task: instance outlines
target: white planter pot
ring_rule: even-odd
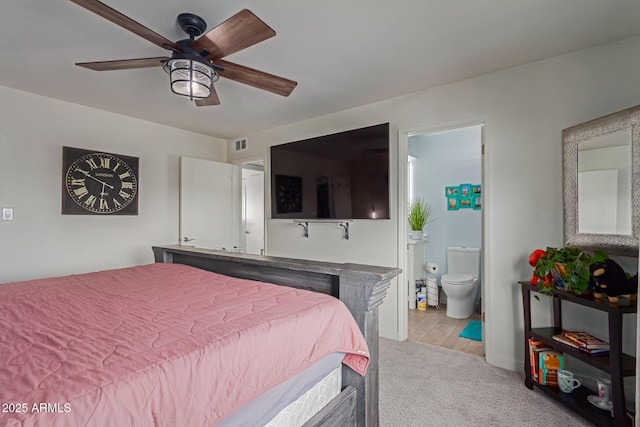
[[[423,231],[419,230],[419,231],[412,230],[410,233],[410,237],[414,240],[421,240],[423,237]]]

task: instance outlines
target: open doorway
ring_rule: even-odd
[[[406,338],[479,355],[484,355],[484,346],[482,316],[482,268],[483,238],[482,233],[484,217],[482,208],[483,186],[483,123],[473,123],[452,127],[442,130],[434,129],[401,133],[400,138],[401,145],[400,158],[404,168],[405,185],[401,189],[405,214],[402,218],[407,218],[406,210],[409,203],[420,198],[431,207],[430,223],[425,227],[423,237],[415,239],[410,238],[408,223],[403,225],[401,238],[404,257],[403,263],[408,296],[399,308],[400,319],[406,319]],[[480,342],[457,336],[468,326],[480,327]],[[453,283],[461,286],[451,289],[451,274],[465,274],[465,281]],[[416,295],[416,279],[424,282],[423,295]],[[449,266],[450,259],[460,259],[459,254],[466,260],[460,272],[459,262]],[[447,274],[444,286],[441,277]],[[459,294],[463,288],[470,291]]]
[[[180,161],[180,207],[179,244],[209,249],[248,253],[259,255],[264,253],[265,242],[264,223],[264,162],[262,158],[238,164],[232,164],[201,159],[182,157]]]
[[[263,255],[265,250],[264,221],[264,160],[261,159],[241,164],[242,182],[241,189],[242,193],[241,222],[242,220],[240,241],[243,252],[250,254]]]

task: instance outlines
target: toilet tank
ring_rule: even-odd
[[[480,267],[480,248],[462,247],[449,247],[447,250],[447,272],[450,273],[467,274],[475,277],[479,277]]]

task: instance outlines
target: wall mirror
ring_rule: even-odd
[[[565,245],[602,250],[610,254],[637,256],[640,232],[640,105],[563,130],[564,186],[564,211]]]

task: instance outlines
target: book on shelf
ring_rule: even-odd
[[[558,379],[557,374],[558,370],[564,369],[565,366],[563,353],[552,350],[542,351],[539,354],[539,367],[538,382],[543,385],[552,386],[558,386]]]
[[[596,349],[609,349],[609,343],[591,335],[585,332],[577,331],[563,331],[562,334],[569,339],[578,344],[581,349],[587,349],[591,350]]]
[[[530,367],[530,373],[531,377],[534,382],[539,382],[539,353],[542,351],[548,351],[553,349],[538,339],[533,338],[529,338],[529,345]]]
[[[587,353],[592,356],[601,356],[609,354],[609,344],[596,338],[595,339],[604,344],[595,344],[602,347],[600,348],[587,348],[586,346],[582,346],[576,339],[571,339],[568,335],[577,334],[576,332],[564,331],[560,334],[552,335],[553,340],[554,340],[568,346],[579,350]],[[580,334],[585,334],[581,332]]]
[[[580,349],[580,345],[567,337],[562,333],[561,334],[553,335],[552,338],[556,341],[576,349]]]
[[[608,355],[609,353],[609,349],[579,349],[591,355],[592,356],[601,356]]]

